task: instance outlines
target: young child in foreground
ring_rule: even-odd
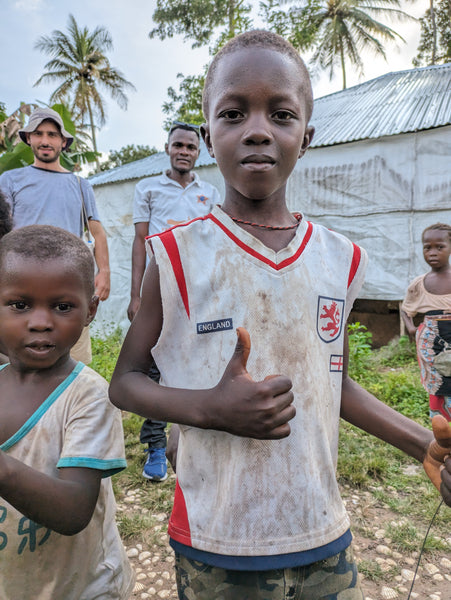
[[[421,371],[422,384],[429,395],[430,413],[431,418],[439,413],[451,422],[451,356],[443,352],[446,347],[451,344],[451,267],[449,263],[451,252],[451,226],[440,223],[436,223],[426,228],[422,233],[423,255],[427,264],[431,267],[430,271],[414,279],[408,288],[406,297],[401,307],[401,313],[410,337],[416,339],[418,359]],[[419,313],[424,314],[424,320],[417,329],[412,319]],[[439,363],[445,359],[444,364]]]
[[[113,403],[141,415],[180,424],[176,493],[168,531],[176,554],[176,576],[181,600],[330,599],[363,600],[351,549],[350,523],[335,478],[340,417],[396,446],[423,463],[447,502],[451,506],[451,459],[444,459],[451,451],[451,430],[445,420],[434,424],[439,444],[431,432],[381,403],[347,376],[346,318],[363,281],[366,253],[342,236],[289,212],[286,203],[286,180],[312,140],[313,129],[309,124],[313,102],[309,74],[297,53],[282,37],[256,30],[234,38],[214,58],[205,81],[203,108],[206,122],[202,129],[205,142],[225,178],[225,202],[208,215],[149,238],[154,257],[146,273],[140,308],[128,332],[109,391]],[[147,376],[152,354],[160,370],[163,385],[154,384]]]
[[[132,593],[133,577],[115,522],[115,505],[110,476],[126,467],[120,412],[108,401],[107,382],[88,367],[71,359],[69,353],[83,329],[95,316],[98,300],[94,293],[94,266],[91,253],[79,238],[59,228],[35,225],[15,230],[0,240],[0,339],[11,361],[0,370],[0,599],[7,600],[34,598],[38,600],[125,599]]]

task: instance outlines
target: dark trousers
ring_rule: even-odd
[[[140,442],[144,444],[148,444],[150,448],[166,448],[167,442],[165,430],[167,423],[165,422],[148,419],[146,419],[142,425],[140,433]],[[154,361],[153,361],[149,371],[148,376],[154,381],[158,383],[160,379],[160,373]]]

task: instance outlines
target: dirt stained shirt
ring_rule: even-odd
[[[79,362],[71,374],[54,390],[37,410],[12,437],[0,446],[1,450],[31,467],[53,477],[58,477],[58,468],[73,467],[95,468],[102,471],[102,479],[97,503],[91,520],[87,527],[73,536],[62,535],[33,522],[0,497],[0,600],[18,600],[24,598],[47,600],[126,600],[132,592],[134,577],[115,523],[115,503],[110,475],[125,469],[123,433],[120,411],[108,401],[108,383],[99,375]]]
[[[218,383],[234,351],[237,326],[246,327],[252,341],[247,371],[258,381],[272,374],[284,374],[292,379],[296,417],[290,422],[291,434],[283,440],[259,440],[235,436],[224,432],[182,426],[177,461],[177,483],[169,530],[172,539],[187,546],[216,554],[243,556],[274,555],[307,551],[334,541],[348,531],[349,522],[335,478],[343,364],[343,342],[347,316],[362,284],[367,260],[365,252],[342,236],[302,219],[295,236],[286,248],[276,253],[231,220],[218,206],[210,214],[150,238],[148,243],[159,267],[163,315],[163,326],[159,340],[152,350],[164,385],[193,389],[211,388]]]

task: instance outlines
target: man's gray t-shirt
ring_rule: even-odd
[[[35,224],[42,224],[60,227],[78,236],[82,235],[83,228],[82,213],[82,197],[78,178],[72,173],[47,170],[32,166],[28,166],[7,171],[0,176],[0,188],[11,208],[14,228]],[[95,199],[92,187],[87,181],[80,178],[88,218],[100,221],[96,206]]]

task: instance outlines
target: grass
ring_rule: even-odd
[[[429,524],[439,503],[439,495],[417,462],[400,451],[342,421],[340,428],[339,454],[337,471],[340,484],[371,491],[375,501],[402,517],[399,525],[390,525],[385,532],[385,536],[392,539],[393,545],[401,551],[408,552],[419,549]],[[350,332],[350,375],[362,386],[394,409],[430,429],[428,396],[421,384],[416,356],[415,344],[406,337],[399,338],[375,351],[367,350],[372,338],[358,322]],[[449,537],[449,512],[443,506],[434,520],[433,533],[427,539],[425,551],[444,550],[448,547],[439,539]],[[378,569],[373,565],[376,577]]]
[[[393,568],[388,571],[389,572],[383,570],[380,564],[372,560],[368,560],[362,559],[358,565],[358,569],[360,574],[367,579],[375,582],[379,582],[383,580],[387,579],[387,575],[392,579],[398,574],[397,569]]]
[[[392,546],[397,550],[403,552],[411,552],[417,549],[417,541],[419,536],[417,528],[411,522],[404,520],[397,523],[393,522],[388,525],[386,532],[388,536],[392,541]]]
[[[370,492],[372,503],[392,510],[400,518],[388,527],[385,533],[400,551],[409,552],[419,549],[430,521],[439,502],[438,494],[417,463],[400,451],[346,423],[341,421],[337,475],[345,495],[351,494],[353,489]],[[376,351],[371,351],[371,335],[358,323],[350,327],[350,374],[355,380],[385,403],[429,428],[428,397],[421,385],[414,344],[405,336]],[[145,456],[139,437],[142,418],[124,411],[123,421],[128,469],[114,477],[113,484],[117,498],[123,498],[130,490],[145,489],[140,501],[141,511],[135,514],[119,515],[119,528],[123,538],[158,543],[161,538],[161,525],[153,516],[163,513],[170,514],[175,480],[170,478],[164,484],[154,484],[144,481],[141,474]],[[93,339],[93,367],[109,381],[119,352],[122,336],[117,329],[105,340]],[[444,506],[436,518],[426,545],[426,552],[447,549],[441,538],[449,537],[449,513]],[[359,568],[364,576],[376,580],[385,575],[378,564],[361,561]],[[361,529],[366,537],[371,537],[373,531],[363,517],[353,526]]]
[[[150,514],[167,513],[171,511],[174,489],[174,480],[169,480],[163,485],[153,484],[143,480],[142,473],[143,464],[146,458],[143,445],[138,441],[143,418],[131,413],[123,412],[123,420],[124,436],[127,464],[127,469],[113,477],[113,487],[117,499],[124,498],[128,490],[139,489],[145,486],[149,493],[140,500],[140,504],[144,510],[148,510]],[[120,329],[115,329],[104,339],[93,337],[92,342],[93,359],[90,366],[99,373],[108,381],[110,381],[121,347],[123,337]],[[153,527],[157,526],[149,516],[139,514],[137,515],[119,515],[118,520],[119,530],[124,539],[134,538],[138,540],[143,536],[145,531],[153,531]]]
[[[125,542],[131,541],[134,543],[139,543],[148,544],[149,546],[162,545],[161,536],[161,532],[162,526],[155,519],[148,515],[144,515],[134,512],[130,514],[119,514],[117,521],[119,530],[122,538]]]
[[[104,339],[96,337],[92,337],[92,354],[93,358],[90,366],[108,381],[110,381],[121,347],[122,341],[122,333],[120,329],[116,328]]]

